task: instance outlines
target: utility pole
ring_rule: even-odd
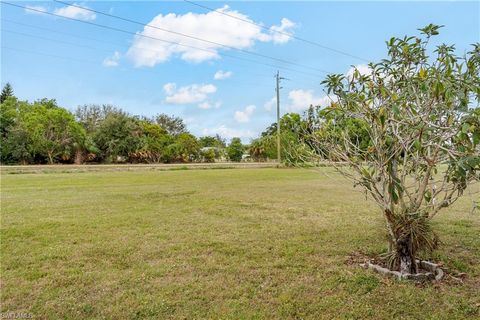
[[[277,71],[276,78],[276,88],[277,108],[277,159],[279,166],[281,163],[281,153],[280,134],[280,96],[279,92],[281,88],[280,85],[280,80],[284,79],[279,76],[279,71]]]

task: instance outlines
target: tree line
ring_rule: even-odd
[[[229,144],[220,135],[212,136],[196,137],[187,131],[185,123],[181,118],[160,114],[150,118],[132,115],[112,105],[84,105],[77,108],[73,113],[59,106],[55,100],[41,99],[34,102],[22,101],[14,96],[11,85],[7,83],[3,89],[0,99],[1,164],[26,164],[83,163],[87,162],[100,163],[164,163],[187,162],[212,162],[220,160],[241,161],[247,149],[238,138],[233,138]]]
[[[260,161],[276,160],[277,154],[277,140],[276,122],[267,127],[258,138],[254,139],[247,145],[242,144],[241,138],[232,138],[229,143],[219,135],[198,137],[189,133],[182,118],[161,114],[151,117],[132,115],[112,105],[80,105],[73,113],[57,104],[53,99],[41,99],[33,102],[23,101],[14,96],[12,86],[7,83],[3,89],[0,99],[1,164],[106,163],[179,163],[194,162],[239,161],[245,160]],[[288,165],[302,164],[312,157],[312,152],[318,154],[318,137],[330,138],[346,130],[353,133],[364,149],[369,145],[369,136],[364,122],[360,119],[342,119],[335,112],[334,102],[330,107],[322,109],[317,106],[310,106],[303,115],[296,113],[288,113],[280,118],[281,136],[281,153],[283,162]]]

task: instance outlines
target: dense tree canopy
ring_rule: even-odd
[[[30,104],[23,102],[19,102],[15,97],[10,97],[1,104],[2,132],[2,162],[12,162],[27,163],[32,161],[36,161],[52,163],[62,161],[69,161],[73,157],[76,150],[81,148],[85,145],[86,133],[82,126],[76,122],[74,116],[66,110],[57,106],[55,100],[40,100]]]
[[[119,111],[107,113],[105,119],[100,124],[98,128],[93,135],[93,139],[96,145],[99,150],[103,160],[107,162],[115,162],[124,160],[123,158],[136,151],[141,148],[140,144],[142,133],[142,128],[138,119],[130,116],[126,113]]]
[[[30,138],[30,147],[33,154],[47,158],[49,163],[53,163],[60,158],[67,161],[70,160],[76,148],[81,148],[84,144],[86,134],[84,129],[75,120],[73,115],[66,110],[57,106],[55,101],[40,101],[33,104],[29,111],[21,114],[21,129],[25,130]]]
[[[224,156],[222,151],[226,146],[221,136],[197,138],[186,131],[185,125],[181,119],[161,114],[152,118],[134,116],[111,105],[86,105],[78,107],[74,114],[58,106],[55,100],[42,99],[31,103],[8,96],[0,105],[1,159],[1,163],[81,163],[89,161],[107,163],[129,162],[134,163],[154,163],[204,161],[214,161]],[[207,154],[200,154],[200,148],[204,146],[212,146],[216,149]]]
[[[196,137],[189,133],[185,132],[179,134],[175,139],[174,143],[170,145],[168,149],[169,155],[174,161],[179,162],[189,162],[198,159],[200,150],[200,147]]]
[[[164,114],[159,114],[149,118],[132,115],[112,105],[85,105],[77,107],[74,114],[56,104],[55,100],[42,99],[31,103],[19,100],[10,94],[14,91],[10,85],[4,89],[6,99],[0,104],[1,163],[82,163],[86,162],[115,163],[120,162],[143,163],[156,163],[202,161],[208,162],[229,160],[234,161],[266,161],[276,159],[276,122],[267,127],[260,137],[251,141],[251,146],[243,145],[239,139],[232,139],[229,147],[221,135],[197,137],[189,134],[182,119]],[[325,138],[341,131],[343,126],[355,127],[363,135],[359,120],[349,119],[342,122],[338,116],[314,106],[310,107],[304,115],[292,113],[285,114],[280,120],[282,149],[282,159],[288,165],[302,164],[315,149],[310,141],[313,132],[321,130]],[[243,157],[246,150],[250,154],[250,158]]]
[[[216,136],[204,136],[199,138],[199,143],[201,147],[208,147],[221,148],[225,148],[226,146],[225,140],[217,134]]]

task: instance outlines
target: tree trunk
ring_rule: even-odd
[[[389,238],[389,248],[390,252],[395,252],[398,259],[398,265],[400,273],[404,274],[407,273],[417,273],[417,268],[415,256],[413,252],[411,252],[410,237],[406,236],[400,236],[399,230],[394,229],[394,216],[390,210],[384,210],[384,215],[386,219],[387,226],[390,237]]]
[[[410,247],[408,242],[409,241],[400,239],[398,240],[397,241],[397,255],[399,259],[400,267],[399,271],[403,274],[410,273],[414,274],[417,273],[417,269],[415,261],[415,257],[413,255],[410,251],[409,247]]]
[[[407,255],[402,255],[404,256],[400,256],[400,273],[404,274],[409,273],[415,273],[411,271],[413,266],[412,265],[412,260],[411,256]]]
[[[81,150],[76,150],[75,154],[75,158],[74,163],[78,165],[83,163],[84,158],[84,154],[83,153]]]
[[[48,152],[48,156],[49,164],[53,164],[53,157],[52,152]]]

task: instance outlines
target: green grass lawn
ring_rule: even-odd
[[[233,169],[213,170],[94,172],[2,175],[1,222],[1,312],[30,312],[34,318],[57,319],[130,319],[141,318],[164,319],[292,319],[296,318],[323,319],[341,318],[356,319],[477,319],[480,315],[480,213],[471,213],[471,198],[466,197],[437,217],[434,225],[444,243],[432,259],[445,264],[451,274],[467,272],[462,284],[448,276],[441,284],[418,284],[387,279],[359,267],[363,255],[376,255],[385,250],[383,221],[376,206],[328,167],[317,171],[297,169]]]

